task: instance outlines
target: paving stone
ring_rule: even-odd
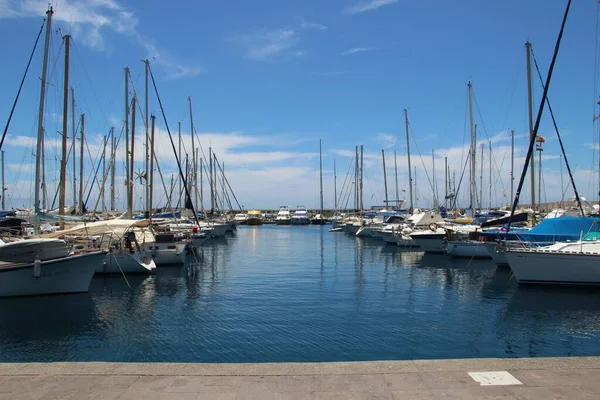
[[[420,373],[405,373],[403,374],[384,374],[383,377],[385,381],[389,387],[392,391],[412,389],[426,389],[426,386],[421,377]]]
[[[436,399],[433,392],[429,389],[408,389],[404,390],[393,390],[393,398],[396,400],[434,400]]]

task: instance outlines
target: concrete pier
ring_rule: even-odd
[[[28,363],[0,364],[0,399],[146,399],[381,399],[600,399],[600,357],[573,357],[568,358],[502,359],[470,359],[448,360],[321,363],[213,364],[139,363]]]

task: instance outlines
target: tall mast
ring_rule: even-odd
[[[144,118],[145,134],[145,170],[147,175],[149,171],[149,161],[153,156],[149,149],[149,128],[148,124],[149,120],[148,102],[149,98],[148,82],[149,68],[149,59],[143,59],[142,61],[145,65],[145,114]],[[146,203],[146,209],[152,213],[150,199],[150,191],[151,189],[149,185],[146,185],[145,197]]]
[[[385,204],[386,208],[388,206],[389,202],[388,196],[387,181],[386,169],[385,160],[385,156],[383,148],[382,150],[382,160],[383,168],[384,184]]]
[[[203,215],[205,211],[204,206],[203,184],[203,170],[204,172],[203,160],[204,159],[200,158],[199,163],[199,168],[200,172],[199,175],[200,181],[199,185],[200,189],[200,208]]]
[[[126,188],[127,210],[126,214],[127,218],[132,218],[132,213],[129,207],[129,195],[131,188],[129,182],[130,178],[129,163],[129,156],[130,158],[129,149],[130,148],[129,141],[129,104],[128,81],[129,70],[127,67],[124,69],[125,77],[125,159],[126,175],[125,182]]]
[[[77,199],[77,179],[76,152],[76,141],[77,133],[76,135],[75,112],[75,105],[74,90],[71,86],[71,104],[72,140],[73,166],[72,164],[73,174],[73,201],[74,213],[77,213],[77,208],[78,204]]]
[[[512,204],[512,202],[514,198],[514,130],[511,130],[511,160],[510,189],[510,201]],[[561,186],[561,190],[562,192],[562,188]]]
[[[135,153],[134,155],[135,145],[135,135],[136,113],[136,108],[137,98],[135,92],[132,98],[131,111],[131,132],[130,151],[130,155],[129,178],[127,182],[129,190],[128,193],[128,214],[129,218],[133,218],[133,203],[134,181],[134,161]]]
[[[396,205],[399,206],[399,193],[398,178],[397,159],[396,151],[394,151],[394,159],[395,179],[395,185]]]
[[[179,152],[178,156],[180,160],[182,156],[182,146],[181,127],[181,123],[179,120],[178,125],[178,138]],[[182,201],[181,203],[182,188],[182,180],[180,176],[179,178],[179,194],[180,198],[179,201],[181,205]]]
[[[38,132],[36,152],[35,181],[34,206],[34,210],[37,215],[40,211],[40,194],[41,176],[42,172],[41,167],[41,160],[44,137],[43,123],[47,72],[48,56],[52,17],[53,13],[52,6],[46,13],[47,17],[46,27],[45,43],[41,81],[40,101],[39,105],[38,124]]]
[[[404,109],[405,119],[406,136],[407,148],[408,163],[409,181],[409,212],[412,212],[414,204],[413,203],[413,182],[411,165],[410,148],[409,133],[409,129],[408,114],[407,109]],[[416,178],[416,168],[415,170],[415,180]]]
[[[468,95],[469,111],[470,131],[471,141],[470,150],[471,154],[470,165],[470,207],[474,216],[474,211],[476,206],[475,181],[475,163],[476,129],[473,123],[472,91],[472,84],[469,80],[468,85]]]
[[[42,209],[47,210],[47,194],[46,179],[45,156],[45,144],[43,140],[41,150],[41,178],[42,200]]]
[[[528,40],[525,45],[526,49],[527,76],[528,104],[529,132],[529,136],[530,142],[534,140],[533,115],[532,81],[531,74],[531,44]],[[531,207],[534,212],[536,208],[535,185],[534,162],[534,157],[530,157],[530,164],[531,194]]]
[[[79,212],[82,216],[84,213],[84,207],[83,188],[84,166],[84,151],[85,135],[84,131],[85,123],[84,125],[85,119],[85,114],[82,113],[80,116],[80,135],[81,133],[80,139],[81,143],[80,144],[80,171],[79,194],[79,202],[80,200]]]
[[[483,206],[483,178],[484,148],[484,143],[481,143],[481,154],[480,175],[480,188],[479,209],[482,210]]]
[[[198,202],[197,183],[197,160],[195,150],[195,137],[194,126],[192,110],[192,105],[191,96],[188,96],[189,109],[190,117],[191,141],[192,149],[192,169],[193,173],[192,186],[192,191],[194,195],[194,207],[197,207]]]
[[[435,154],[433,148],[432,151],[432,166],[433,172],[432,170],[433,188],[433,204],[434,208],[438,208],[439,204],[438,205],[437,186],[437,182],[435,172]]]
[[[492,144],[490,140],[489,142],[489,207],[490,211],[492,207]]]
[[[448,172],[448,158],[449,157],[445,156],[445,167],[444,165],[445,173],[445,200],[447,199],[448,195],[448,186],[449,188],[448,181],[448,177],[449,179]]]
[[[60,216],[65,216],[66,185],[66,175],[67,153],[67,140],[68,118],[69,82],[68,84],[69,76],[69,59],[70,39],[70,35],[64,35],[65,45],[64,77],[63,104],[62,148],[62,150],[60,169],[60,187],[59,210]],[[60,217],[60,225],[61,229],[64,229],[64,219]]]
[[[108,136],[104,136],[104,140],[103,141],[104,143],[102,157],[102,175],[101,196],[102,212],[106,212],[105,193],[105,189],[106,167],[106,148],[108,140]]]
[[[323,188],[322,167],[322,142],[320,138],[319,143],[319,150],[320,170],[320,208],[321,216],[323,216]]]
[[[6,210],[5,193],[6,193],[5,180],[5,161],[4,156],[5,152],[3,149],[1,152],[2,173],[1,179],[2,191],[1,195],[2,199],[2,210]]]
[[[210,194],[211,214],[215,213],[214,212],[214,201],[213,180],[213,164],[212,149],[213,148],[209,147],[209,177]]]
[[[354,207],[356,211],[358,211],[360,207],[359,198],[359,159],[358,146],[356,146],[355,151],[355,199],[354,203],[355,207]]]
[[[334,158],[333,162],[334,160],[334,208],[337,212],[337,183],[336,166],[336,162]]]
[[[363,159],[364,151],[364,145],[361,145],[360,150],[360,205],[360,209],[364,211],[364,199],[363,186],[364,188],[363,181],[363,174],[364,170],[363,166],[364,166],[363,162],[364,158]]]
[[[416,203],[418,199],[417,184],[417,168],[415,165],[414,170],[414,181],[415,199],[415,206],[416,208]],[[412,210],[412,207],[411,208]]]
[[[154,178],[153,180],[154,174],[154,158],[155,126],[155,119],[156,119],[155,115],[151,115],[151,137],[149,145],[150,145],[150,155],[149,172],[148,170],[149,176],[149,190],[148,205],[149,217],[150,221],[152,220],[153,208],[153,184]]]
[[[110,207],[111,211],[116,209],[115,208],[115,154],[116,140],[114,136],[114,127],[111,127],[111,161],[110,165],[111,171],[111,186]]]

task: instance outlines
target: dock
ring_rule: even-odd
[[[64,362],[50,363],[0,363],[0,399],[147,399],[335,399],[595,399],[600,398],[600,357],[570,357],[566,358],[474,359],[359,362],[233,364]]]

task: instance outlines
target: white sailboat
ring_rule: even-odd
[[[96,251],[78,255],[71,254],[65,241],[53,239],[32,239],[8,243],[0,242],[0,297],[87,292],[95,271],[96,265],[100,265],[106,256],[106,251]]]
[[[600,241],[596,240],[592,241],[581,240],[573,242],[559,242],[549,246],[533,248],[512,248],[505,250],[504,254],[518,283],[551,284],[596,285],[600,284]]]

